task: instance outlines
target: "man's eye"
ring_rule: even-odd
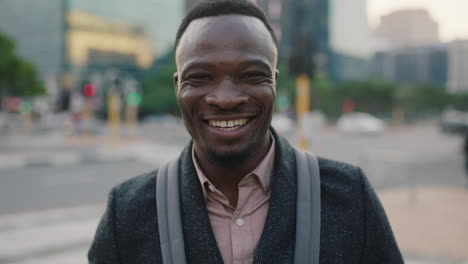
[[[208,84],[209,82],[213,80],[213,79],[212,75],[206,74],[193,74],[188,76],[182,81],[184,85],[188,85],[192,86],[197,87]]]
[[[249,72],[244,74],[243,73],[242,78],[247,79],[251,78],[266,77],[266,75],[262,73],[256,72]]]
[[[249,83],[257,84],[265,82],[271,82],[271,76],[267,74],[260,72],[250,72],[243,74],[240,79],[246,81],[251,82]]]
[[[196,74],[191,76],[190,76],[186,79],[191,80],[210,80],[212,79],[211,76],[210,76],[206,74]]]

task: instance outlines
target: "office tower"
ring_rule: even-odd
[[[410,9],[408,10],[399,10],[382,17],[379,25],[375,32],[376,37],[381,44],[382,49],[393,50],[397,49],[431,45],[439,42],[438,28],[438,24],[430,15],[427,10],[421,9]]]

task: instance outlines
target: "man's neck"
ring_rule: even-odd
[[[205,153],[197,150],[196,144],[194,143],[195,153],[198,163],[205,175],[228,199],[233,207],[236,207],[238,195],[238,184],[247,174],[255,169],[266,156],[272,143],[271,136],[269,133],[261,147],[256,148],[251,154],[249,159],[244,160],[246,161],[233,168],[227,168],[209,161]]]

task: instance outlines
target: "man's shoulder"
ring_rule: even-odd
[[[160,255],[159,248],[159,231],[157,221],[157,212],[155,198],[155,182],[157,171],[152,171],[129,179],[115,186],[110,193],[109,197],[108,208],[98,229],[97,234],[102,237],[100,242],[96,242],[95,248],[92,254],[105,256],[106,244],[113,245],[115,252],[108,253],[118,255],[122,263],[162,263],[162,260],[158,259]],[[104,263],[105,259],[99,259],[99,263]],[[117,262],[116,258],[114,261],[110,260],[105,263]],[[96,256],[94,263],[98,263]]]
[[[365,181],[365,176],[360,168],[356,166],[347,163],[329,159],[318,157],[319,164],[320,170],[321,190],[327,192],[332,193],[335,195],[345,196],[350,198],[358,196],[362,191],[363,184]]]
[[[359,167],[352,165],[348,163],[330,159],[321,157],[318,157],[319,166],[321,175],[327,178],[334,178],[341,179],[345,178],[348,180],[361,182],[361,170]]]
[[[155,185],[157,170],[154,170],[129,179],[119,184],[112,189],[112,194],[118,207],[129,209],[140,206],[143,204],[150,202],[154,202],[155,196]]]

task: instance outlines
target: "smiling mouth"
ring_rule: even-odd
[[[209,120],[208,123],[211,127],[213,127],[226,131],[231,131],[236,130],[242,127],[247,123],[248,123],[249,119],[245,118],[240,118],[242,119],[228,120]]]

